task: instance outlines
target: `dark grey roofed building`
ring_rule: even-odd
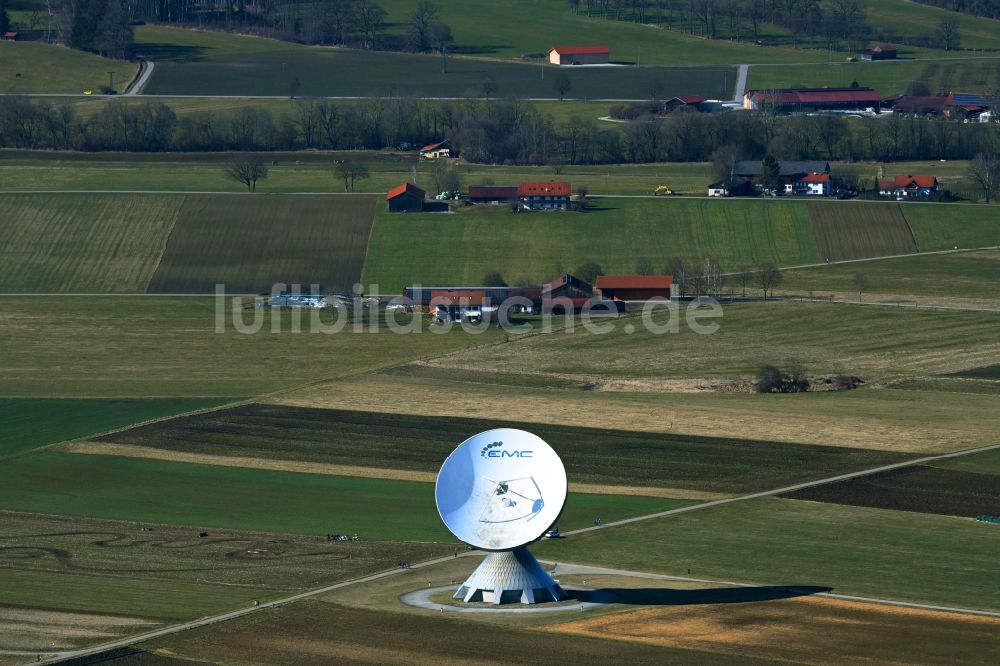
[[[783,177],[789,177],[797,175],[815,173],[830,173],[829,163],[825,161],[804,161],[784,160],[779,162],[779,175]],[[733,175],[748,178],[759,177],[763,169],[762,161],[740,161],[736,163]]]

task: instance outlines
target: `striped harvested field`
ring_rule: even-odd
[[[319,283],[325,291],[348,290],[360,277],[373,216],[375,198],[367,196],[298,196],[188,195],[180,211],[179,218],[148,289],[149,293],[211,293],[217,284],[225,284],[228,292],[269,292],[275,283],[310,285]]]
[[[33,293],[46,292],[98,292],[127,293],[144,291],[156,266],[183,200],[183,196],[135,194],[120,195],[75,193],[71,194],[7,194],[0,197],[0,291]]]
[[[919,251],[911,230],[898,204],[837,203],[839,204],[809,202],[808,208],[820,257],[827,258],[832,261],[913,253]]]

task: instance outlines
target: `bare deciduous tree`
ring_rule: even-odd
[[[417,4],[407,17],[407,36],[411,50],[422,51],[429,49],[431,33],[431,27],[438,15],[438,7],[428,0],[418,0]]]
[[[234,158],[227,164],[225,170],[228,177],[247,186],[249,192],[255,191],[257,181],[266,178],[268,174],[268,170],[264,160],[260,156],[252,155],[242,155]]]
[[[361,180],[369,178],[370,174],[368,167],[362,163],[347,159],[336,161],[334,169],[337,176],[344,181],[344,191],[355,191],[355,184],[357,180]]]
[[[763,299],[767,300],[769,293],[773,296],[773,288],[781,282],[783,276],[779,268],[771,261],[760,266],[757,273],[758,286],[762,289]]]
[[[973,181],[982,193],[986,203],[989,203],[1000,190],[1000,156],[993,154],[980,153],[971,161],[967,174],[969,179]]]
[[[567,93],[571,90],[572,85],[568,75],[564,72],[561,72],[555,77],[553,85],[555,90],[559,96],[560,101],[562,101]]]

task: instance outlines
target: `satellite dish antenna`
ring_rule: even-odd
[[[461,443],[446,459],[438,475],[435,490],[437,509],[444,523],[458,539],[478,549],[491,551],[465,583],[453,595],[466,601],[535,603],[541,601],[566,599],[566,593],[544,570],[526,546],[542,537],[558,520],[567,496],[567,481],[564,467],[558,455],[545,441],[533,434],[518,429],[502,428],[480,433]]]

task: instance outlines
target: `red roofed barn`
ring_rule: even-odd
[[[608,64],[610,59],[610,49],[606,46],[555,46],[550,49],[548,54],[550,63],[560,65]]]
[[[615,300],[624,300],[629,301],[648,300],[659,297],[669,299],[671,295],[672,283],[672,276],[602,275],[597,278],[596,287],[601,298]]]
[[[409,183],[403,183],[389,190],[386,196],[390,212],[420,212],[423,208],[423,204],[425,197],[425,192],[421,189],[414,185]]]
[[[857,110],[871,108],[879,113],[881,105],[881,98],[875,89],[864,87],[849,87],[847,88],[805,88],[766,90],[750,90],[744,95],[743,107],[749,109],[769,108],[781,112],[824,110]]]

